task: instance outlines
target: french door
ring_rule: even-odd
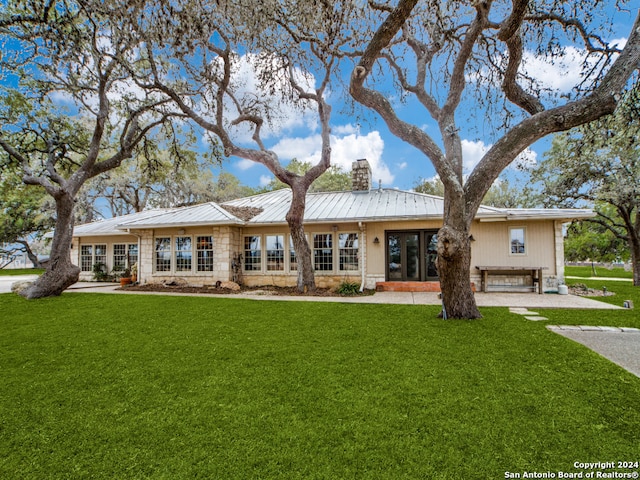
[[[386,277],[388,281],[422,281],[438,279],[436,264],[437,252],[437,230],[418,230],[414,231],[386,231],[386,258],[387,262]]]

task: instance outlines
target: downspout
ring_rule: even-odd
[[[365,225],[359,220],[358,226],[361,233],[362,243],[361,241],[362,248],[360,252],[361,254],[361,281],[360,292],[362,293],[364,289],[365,279],[365,267],[366,251],[365,230]]]

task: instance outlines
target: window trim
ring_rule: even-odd
[[[512,226],[514,227],[509,227],[508,246],[510,256],[524,256],[528,255],[528,251],[527,228],[524,226]],[[522,232],[523,243],[522,244],[522,252],[513,252],[514,244],[514,239],[513,232],[517,230],[521,230]],[[515,244],[516,248],[518,247],[518,244]]]
[[[195,245],[195,272],[198,274],[207,274],[215,271],[215,247],[214,236],[211,234],[206,234],[202,235],[196,234],[195,236],[196,240]],[[210,261],[203,265],[208,266],[210,262],[210,269],[201,269],[200,253],[204,252],[210,253]],[[200,248],[202,244],[202,238],[206,238],[211,239],[206,244],[207,248]],[[209,259],[208,255],[203,256],[203,262]]]
[[[326,275],[359,274],[362,268],[361,249],[360,244],[362,240],[360,232],[351,230],[343,231],[325,231],[304,233],[307,241],[310,245],[315,275]],[[266,233],[248,234],[243,235],[242,240],[243,261],[242,270],[244,275],[297,275],[298,271],[296,267],[292,268],[292,253],[296,256],[295,266],[299,265],[292,242],[291,234],[283,232],[264,232]],[[331,241],[331,269],[322,270],[316,269],[316,250],[329,250],[329,248],[315,249],[315,239],[316,235],[331,235]],[[277,236],[283,237],[283,245],[284,265],[281,270],[269,270],[268,257],[267,238]],[[260,255],[260,261],[252,264],[260,268],[247,270],[247,259],[246,238],[256,238],[260,238],[260,248],[254,250]],[[357,262],[357,269],[353,270],[341,268],[341,250],[354,251]],[[340,235],[354,235],[357,240],[357,248],[350,247],[340,248]],[[354,263],[342,262],[345,265]],[[345,260],[349,257],[345,256]]]
[[[108,243],[88,243],[86,244],[80,244],[79,266],[82,273],[92,273],[94,265],[98,263],[104,264],[109,269],[109,252]],[[84,259],[91,257],[91,261],[88,270],[84,268],[83,258]],[[83,254],[84,248],[91,248],[91,254]],[[98,247],[101,247],[102,254],[98,254]]]

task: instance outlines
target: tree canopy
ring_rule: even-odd
[[[132,79],[140,69],[123,68],[123,58],[134,61],[138,56],[137,46],[109,15],[108,9],[101,3],[9,1],[0,16],[0,42],[11,47],[0,59],[0,73],[11,79],[3,85],[3,101],[0,107],[0,146],[12,163],[20,168],[24,183],[41,187],[54,199],[56,214],[50,261],[46,271],[35,283],[20,292],[29,299],[59,294],[79,278],[79,268],[71,263],[70,252],[75,203],[82,188],[88,180],[119,166],[124,160],[133,156],[137,149],[143,149],[148,134],[156,128],[165,128],[167,138],[172,135],[172,126],[168,119],[174,114],[167,100],[147,91],[131,89]]]
[[[380,26],[365,46],[351,77],[350,92],[357,102],[379,114],[393,134],[418,149],[433,165],[444,185],[444,225],[438,235],[438,269],[443,295],[444,313],[453,318],[480,318],[470,284],[470,227],[478,208],[494,181],[528,146],[545,136],[591,122],[613,111],[631,76],[637,71],[640,60],[640,16],[639,11],[623,49],[609,43],[603,34],[614,25],[609,13],[617,11],[618,2],[584,1],[541,1],[419,2],[415,0],[399,0],[395,6],[369,3],[369,12]],[[560,61],[575,50],[585,52],[582,72],[569,90],[561,91],[547,88],[537,80],[531,62],[534,56],[544,57],[551,63]],[[468,115],[494,126],[494,142],[469,174],[463,171],[462,137],[471,133],[466,128]],[[388,99],[395,96],[420,107],[425,115],[403,118],[403,111]],[[438,126],[434,130],[420,128],[429,119]],[[388,75],[393,75],[394,82],[389,93]]]
[[[551,148],[546,154],[546,159],[533,174],[532,180],[542,185],[542,195],[544,202],[571,207],[585,205],[594,207],[598,216],[588,221],[593,225],[593,230],[601,235],[604,229],[614,237],[627,243],[634,269],[634,285],[640,285],[640,182],[640,146],[637,141],[640,136],[640,84],[636,83],[626,94],[614,113],[591,123],[554,137]],[[612,249],[616,242],[607,242]]]

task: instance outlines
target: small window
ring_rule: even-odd
[[[175,237],[175,243],[176,271],[183,272],[192,270],[192,241],[191,237],[185,236]]]
[[[333,271],[333,234],[314,234],[314,248],[313,252],[314,256],[314,267],[316,271]]]
[[[267,235],[265,239],[266,241],[266,265],[267,271],[284,271],[284,235]]]
[[[197,272],[209,272],[213,271],[213,236],[198,236],[196,248],[197,248]]]
[[[155,238],[155,270],[159,272],[165,272],[171,270],[171,239],[172,238],[168,237]]]
[[[518,228],[510,228],[510,242],[511,254],[518,255],[523,255],[526,253],[525,234],[525,230],[522,226]]]
[[[261,236],[244,236],[244,271],[261,271]]]

